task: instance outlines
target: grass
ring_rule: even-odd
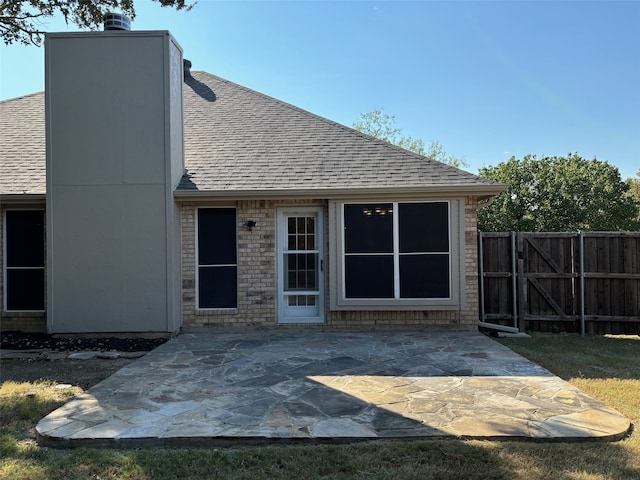
[[[384,441],[345,445],[301,445],[206,449],[178,449],[106,450],[94,449],[60,450],[39,447],[33,440],[33,428],[40,418],[82,390],[78,388],[58,389],[53,382],[6,382],[0,388],[0,478],[37,480],[78,479],[221,479],[442,479],[611,480],[640,480],[640,432],[635,432],[623,441],[611,443],[555,443],[468,441]],[[504,339],[500,341],[519,353],[533,360],[629,417],[635,425],[640,425],[640,337],[582,337],[571,335],[536,335],[530,339]]]

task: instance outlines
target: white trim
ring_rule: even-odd
[[[238,246],[238,209],[236,206],[224,205],[217,205],[213,206],[198,206],[195,208],[194,221],[194,239],[195,247],[194,251],[195,256],[194,260],[195,270],[195,283],[194,287],[195,295],[195,310],[196,314],[203,312],[224,312],[237,311],[238,307],[239,285]],[[204,265],[199,265],[199,218],[198,211],[201,209],[231,209],[235,210],[235,217],[236,257],[236,264],[226,264]],[[231,266],[236,267],[236,307],[214,308],[200,307],[199,286],[199,273],[200,267],[208,267],[212,268],[219,267],[228,267]]]
[[[481,198],[488,198],[499,194],[508,189],[506,184],[493,183],[491,184],[464,184],[417,186],[375,187],[360,187],[320,188],[302,189],[298,188],[282,189],[278,188],[268,189],[257,189],[185,190],[174,190],[174,198],[178,201],[221,199],[237,200],[261,198],[300,199],[331,199],[337,201],[341,201],[347,198],[355,198],[362,199],[376,197],[378,201],[383,197],[392,197],[397,200],[419,196],[425,198],[442,198],[446,196],[477,196]]]
[[[392,217],[393,239],[393,246],[392,244],[393,252],[394,274],[394,299],[401,299],[400,284],[400,249],[399,245],[400,241],[399,224],[399,211],[398,202],[393,202],[392,205],[394,215]],[[343,226],[344,224],[344,215],[343,217]]]
[[[324,264],[324,244],[325,240],[324,229],[324,209],[320,206],[299,205],[301,206],[277,207],[276,238],[276,267],[277,289],[277,324],[326,324],[326,307]],[[313,291],[304,290],[284,292],[284,254],[288,252],[287,243],[287,219],[291,216],[309,216],[314,213],[316,219],[315,238],[315,250],[294,250],[295,253],[306,254],[318,254],[318,289]],[[310,315],[292,316],[286,314],[287,305],[285,299],[291,296],[315,296],[317,300],[317,306],[307,307],[303,306],[299,307],[299,311]],[[317,311],[317,315],[312,314]]]

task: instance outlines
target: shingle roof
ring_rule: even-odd
[[[407,151],[281,101],[204,72],[193,72],[184,87],[185,141],[184,145],[186,173],[178,187],[176,197],[212,193],[231,195],[243,192],[281,193],[306,191],[317,192],[400,189],[450,189],[457,191],[492,193],[502,190],[501,186],[485,179]],[[45,174],[45,131],[44,92],[0,102],[0,194],[44,194],[46,189]]]
[[[45,123],[44,92],[34,94],[0,102],[0,194],[44,194],[46,189],[45,162],[46,153],[45,140]]]
[[[422,188],[449,186],[467,187],[472,191],[474,186],[502,190],[498,184],[469,173],[413,153],[374,138],[281,101],[204,72],[195,72],[185,86],[185,160],[188,172],[177,189],[183,191],[247,191],[332,190]]]

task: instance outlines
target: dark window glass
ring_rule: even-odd
[[[207,208],[203,209],[198,209],[198,261],[199,265],[210,265],[233,264],[237,264],[236,231],[236,212],[234,208]]]
[[[401,255],[399,260],[400,274],[400,294],[401,298],[449,298],[450,294],[449,287],[449,255],[444,255],[436,254],[434,255]]]
[[[39,269],[8,269],[6,273],[7,285],[6,289],[7,295],[7,310],[13,311],[18,310],[44,310],[45,286],[45,270],[41,268]]]
[[[45,243],[44,210],[11,210],[6,212],[6,298],[7,310],[45,310]]]
[[[394,298],[394,273],[393,256],[359,256],[346,256],[345,261],[345,266],[346,298]]]
[[[318,288],[318,281],[317,254],[296,254],[290,253],[284,255],[284,270],[288,273],[285,277],[286,281],[284,287],[286,291],[297,290],[314,290]]]
[[[6,239],[7,267],[44,267],[45,236],[44,223],[44,211],[26,211],[6,211]]]
[[[399,253],[444,252],[449,252],[449,241],[448,204],[444,202],[434,202],[430,203],[407,203],[399,204],[398,220],[399,224]]]
[[[226,266],[222,267],[199,267],[199,308],[235,308],[237,304],[237,267],[233,266]]]
[[[393,204],[389,203],[382,204],[352,204],[344,206],[345,249],[345,253],[393,253]]]
[[[232,208],[206,208],[198,210],[198,308],[237,308],[237,265],[236,210]]]

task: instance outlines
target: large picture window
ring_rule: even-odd
[[[335,203],[334,211],[334,224],[338,229],[338,245],[335,252],[337,277],[337,287],[333,291],[332,304],[333,308],[352,307],[357,309],[370,308],[386,308],[441,307],[452,308],[460,305],[459,282],[461,277],[459,255],[461,246],[458,201],[443,201]]]
[[[44,210],[7,210],[5,216],[5,310],[10,311],[43,311],[45,307],[45,233]]]
[[[197,216],[197,261],[198,309],[224,309],[237,307],[237,249],[236,208],[199,208]]]

